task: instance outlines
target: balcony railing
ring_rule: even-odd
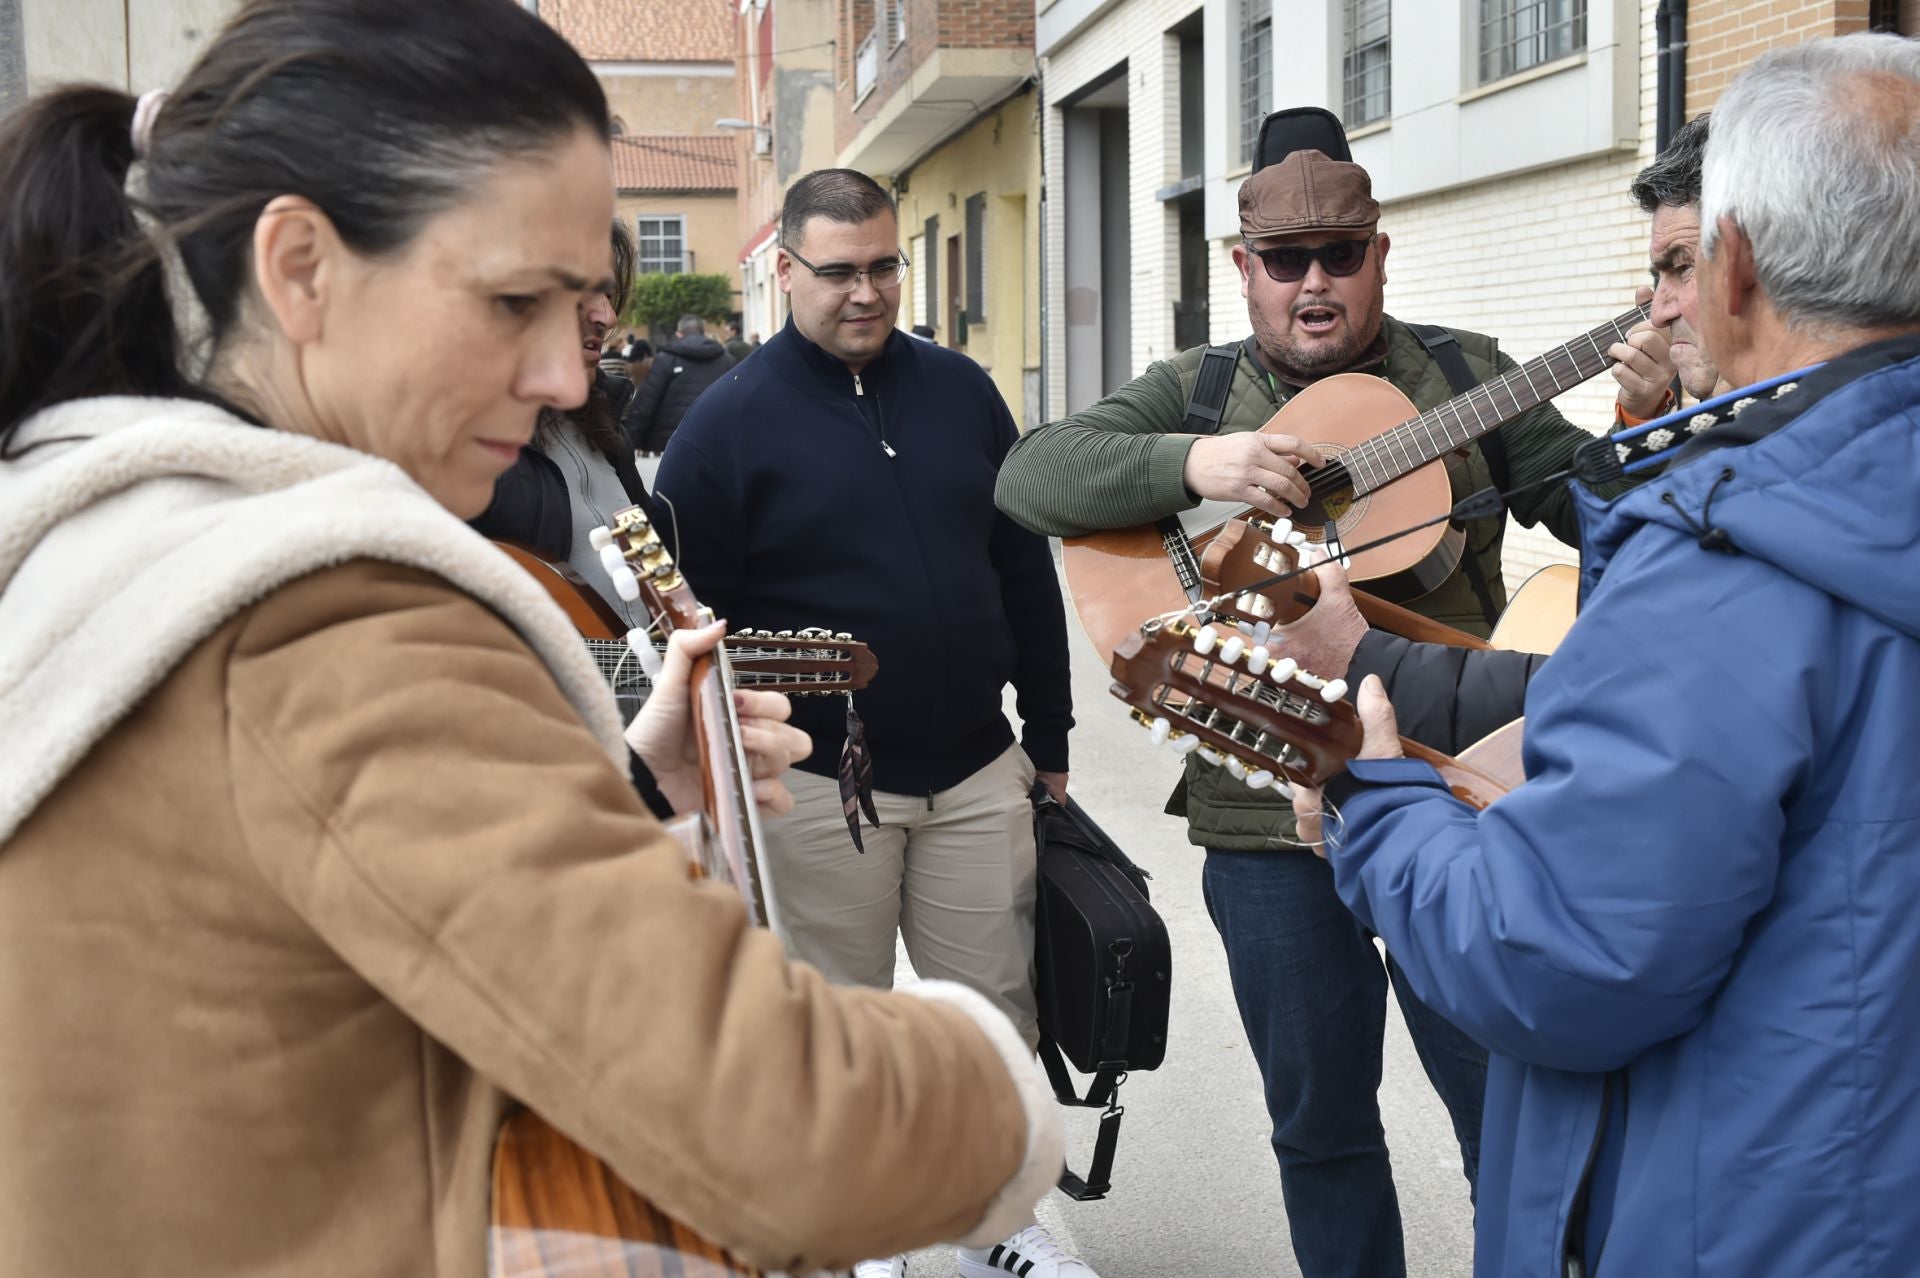
[[[877,25],[858,46],[855,62],[855,104],[862,102],[873,90],[877,84],[879,56],[878,40],[879,30]]]

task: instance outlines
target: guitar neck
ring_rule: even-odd
[[[695,727],[702,758],[707,811],[713,823],[715,853],[725,861],[725,880],[732,884],[744,900],[750,922],[760,926],[775,926],[773,907],[762,878],[760,850],[764,845],[752,789],[751,768],[743,743],[734,703],[732,674],[724,648],[695,663]]]
[[[1483,383],[1355,447],[1340,459],[1353,478],[1355,493],[1362,495],[1380,489],[1414,470],[1463,446],[1604,370],[1613,361],[1605,354],[1611,345],[1625,341],[1630,330],[1646,318],[1649,309],[1643,304],[1500,376]]]

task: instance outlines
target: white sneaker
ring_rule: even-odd
[[[1062,1250],[1044,1227],[1034,1223],[991,1249],[958,1248],[958,1269],[963,1278],[998,1278],[1003,1274],[1012,1274],[1019,1278],[1099,1278],[1091,1267]]]
[[[899,1255],[888,1259],[875,1259],[856,1262],[853,1268],[854,1278],[905,1278],[905,1259]]]

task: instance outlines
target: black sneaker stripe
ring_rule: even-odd
[[[1029,1260],[1022,1265],[1017,1272],[1019,1278],[1024,1278],[1031,1270],[1036,1262]]]
[[[1003,1254],[1007,1251],[1004,1243],[995,1245],[988,1256],[988,1264],[993,1267],[999,1268]]]

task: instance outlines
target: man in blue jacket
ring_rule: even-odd
[[[792,310],[787,327],[696,401],[667,448],[655,491],[677,528],[678,557],[696,594],[737,628],[794,629],[812,625],[851,633],[871,646],[881,666],[871,688],[854,695],[871,764],[873,824],[858,813],[846,709],[838,699],[795,701],[793,720],[813,737],[814,751],[793,775],[794,811],[766,823],[768,872],[789,951],[840,982],[890,986],[898,931],[918,974],[964,982],[995,1000],[1032,1044],[1038,1036],[1031,968],[1036,859],[1029,792],[1037,778],[1064,795],[1071,705],[1064,611],[1047,544],[995,510],[996,472],[1018,432],[988,374],[968,358],[894,330],[907,264],[891,198],[871,177],[846,169],[805,175],[785,197],[776,275]],[[965,1277],[1097,1278],[1035,1223],[995,1248],[960,1252]],[[899,1276],[904,1264],[898,1256],[857,1265],[858,1278]],[[1016,745],[1001,704],[1006,685],[1015,687],[1023,744]]]
[[[1479,1275],[1678,1275],[1911,1275],[1920,1249],[1920,927],[1920,789],[1912,781],[1920,743],[1920,276],[1920,45],[1888,36],[1851,36],[1772,53],[1746,72],[1716,105],[1706,159],[1697,283],[1700,332],[1725,381],[1742,387],[1785,378],[1794,389],[1769,400],[1762,392],[1677,451],[1663,476],[1607,505],[1583,493],[1583,613],[1527,694],[1526,784],[1480,815],[1452,799],[1428,765],[1400,758],[1393,713],[1375,679],[1362,686],[1363,759],[1329,785],[1328,849],[1340,894],[1395,953],[1421,997],[1491,1048],[1477,1224]]]

